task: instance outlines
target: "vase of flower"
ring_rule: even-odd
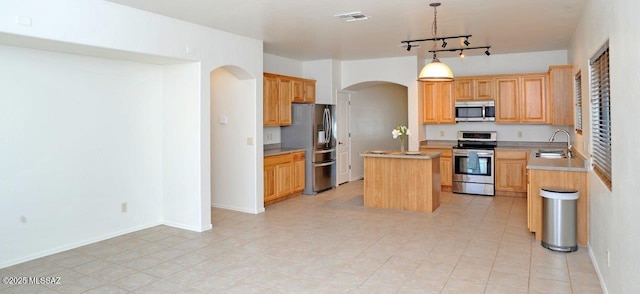
[[[393,138],[395,139],[399,138],[400,140],[400,150],[403,154],[405,151],[405,140],[411,133],[409,129],[406,126],[400,125],[393,129],[392,134]]]

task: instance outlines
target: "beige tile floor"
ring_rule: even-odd
[[[60,276],[62,284],[46,286],[9,286],[0,284],[0,293],[307,293],[596,293],[603,293],[586,248],[567,254],[551,252],[541,247],[528,232],[526,226],[526,201],[522,198],[473,196],[443,193],[441,207],[433,214],[367,208],[363,207],[362,181],[355,181],[316,196],[302,196],[269,206],[264,214],[253,215],[212,208],[213,230],[201,234],[164,226],[158,226],[0,270],[0,276]]]

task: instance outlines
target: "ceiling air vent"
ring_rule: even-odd
[[[342,19],[348,22],[357,21],[366,20],[370,18],[369,16],[365,15],[358,11],[359,12],[353,12],[335,15],[336,18]]]

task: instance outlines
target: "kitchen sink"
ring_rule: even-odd
[[[535,153],[535,157],[540,158],[557,158],[555,159],[563,158],[567,158],[567,154],[565,150],[563,149],[540,149]]]

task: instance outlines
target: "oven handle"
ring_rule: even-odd
[[[469,152],[465,151],[454,151],[453,154],[456,155],[463,155],[468,156],[469,154]],[[480,156],[491,156],[495,155],[493,153],[485,152],[478,152],[476,153]]]

